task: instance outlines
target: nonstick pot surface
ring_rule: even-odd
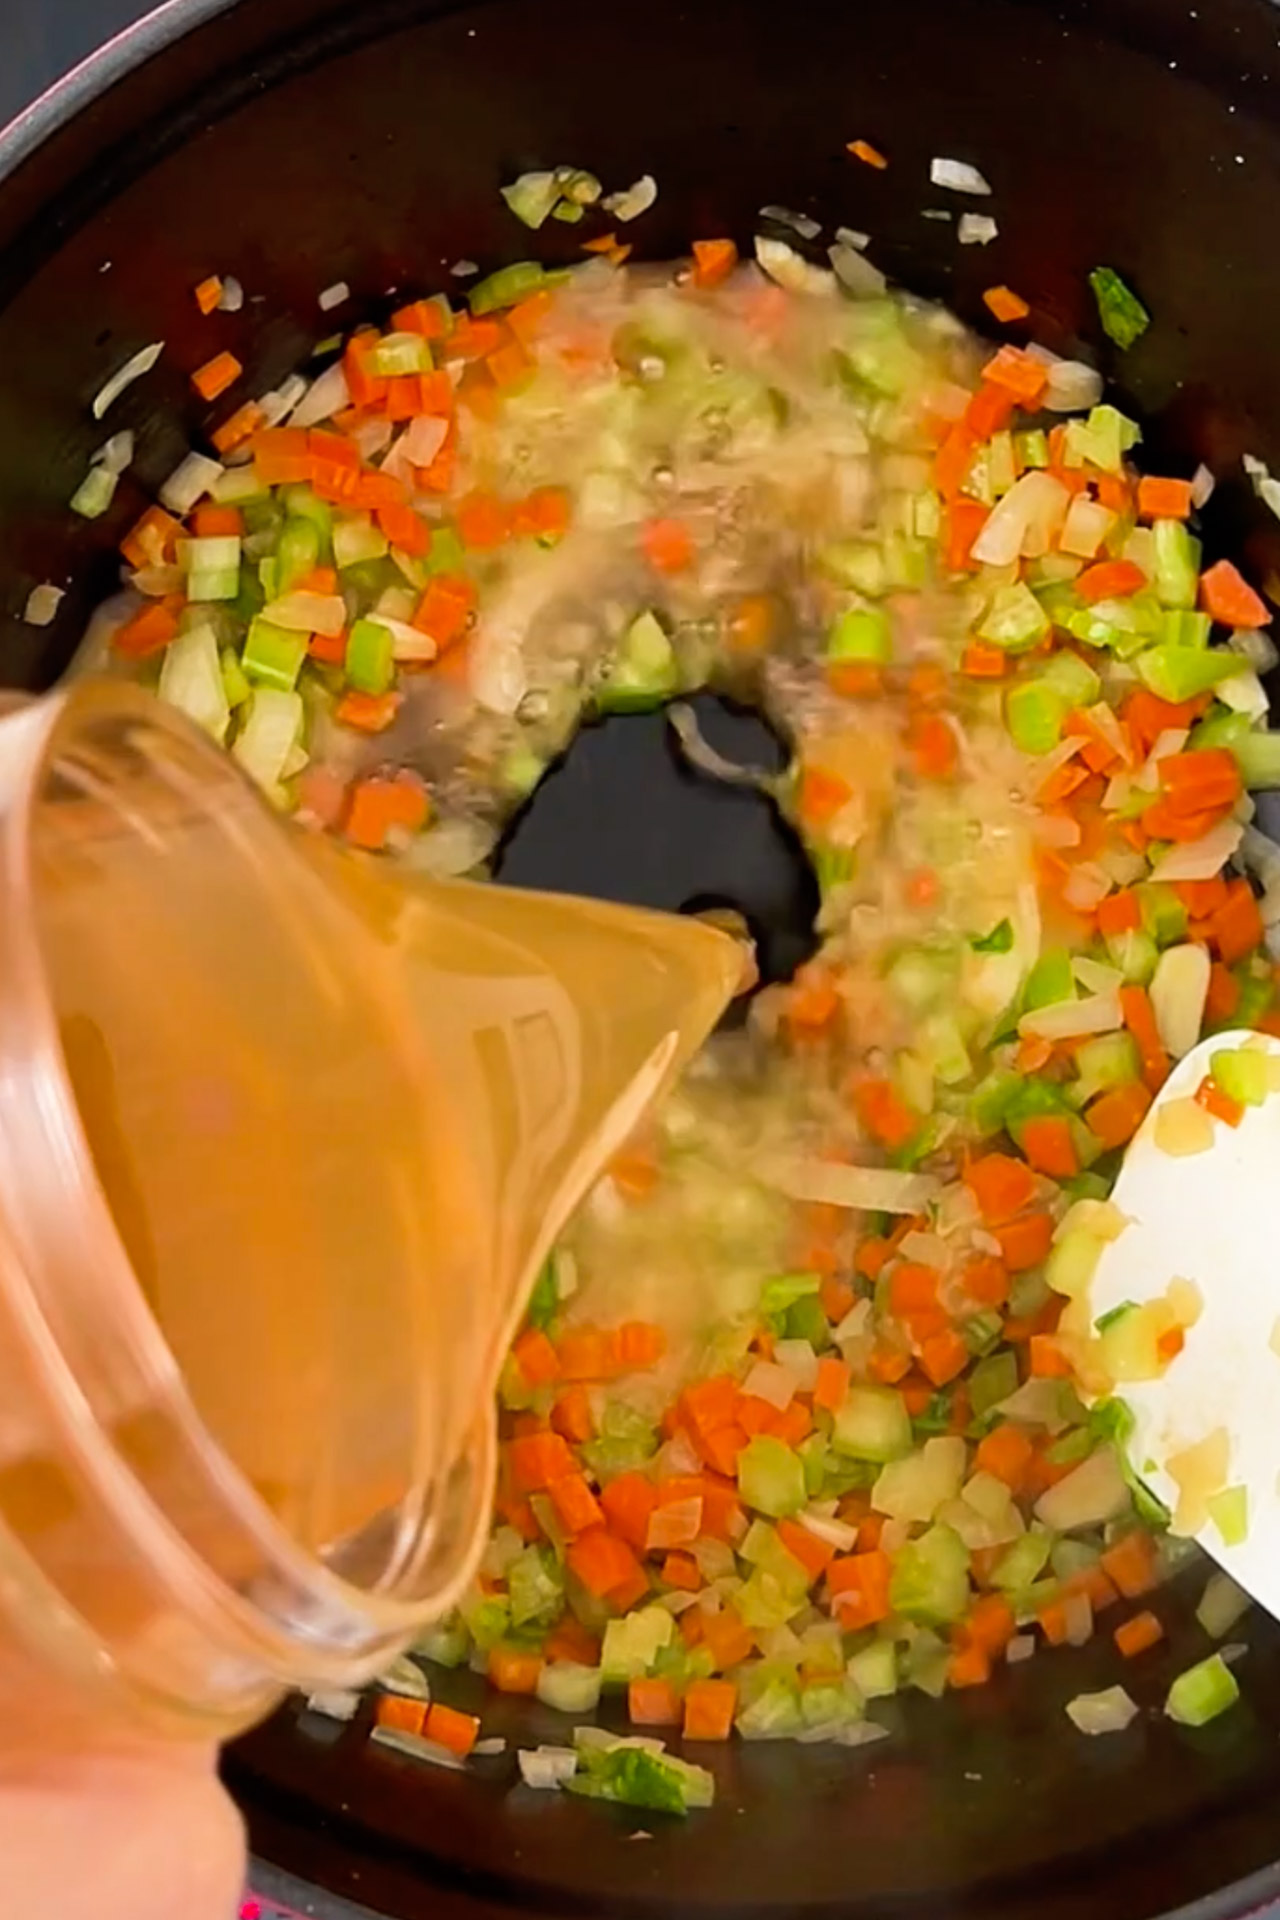
[[[796,0],[653,0],[640,11],[580,0],[502,0],[448,10],[406,0],[330,9],[326,0],[184,0],[65,89],[0,146],[0,614],[9,682],[47,685],[66,662],[90,606],[114,582],[114,544],[207,423],[185,375],[224,345],[246,362],[249,393],[275,383],[332,327],[315,296],[339,278],[354,289],[343,319],[384,309],[387,293],[449,287],[448,263],[466,254],[487,268],[530,250],[496,190],[523,167],[575,162],[619,185],[652,171],[659,203],[629,234],[645,258],[679,255],[694,235],[728,231],[748,244],[758,208],[776,202],[872,233],[871,257],[904,283],[982,321],[981,289],[1004,281],[1032,302],[1034,337],[1061,349],[1087,341],[1146,423],[1152,464],[1206,460],[1223,479],[1206,515],[1208,548],[1243,553],[1255,578],[1280,569],[1280,528],[1254,503],[1238,466],[1246,449],[1280,466],[1280,380],[1275,349],[1280,173],[1278,18],[1266,1],[1039,0]],[[1124,1673],[1145,1713],[1125,1735],[1089,1742],[1069,1727],[1064,1701],[1118,1677],[1110,1642],[1040,1658],[975,1693],[894,1705],[892,1740],[865,1752],[736,1745],[709,1756],[721,1786],[716,1807],[681,1824],[515,1789],[512,1750],[462,1776],[427,1772],[288,1708],[229,1755],[226,1768],[266,1856],[405,1920],[507,1914],[981,1914],[984,1920],[1131,1920],[1203,1901],[1203,1920],[1271,1898],[1280,1880],[1280,1633],[1250,1622],[1241,1707],[1200,1733],[1173,1728],[1158,1713],[1171,1672],[1207,1650],[1190,1617],[1201,1579],[1195,1572],[1162,1601],[1172,1641]],[[113,409],[109,427],[138,433],[139,461],[104,521],[73,525],[64,507],[104,432],[88,415],[89,398],[130,352],[163,338],[161,366]],[[1156,316],[1149,335],[1121,361],[1099,339],[1084,275],[1100,262],[1124,272]],[[574,873],[609,894],[626,829],[620,805],[578,810]],[[485,1729],[518,1744],[564,1736],[564,1722],[526,1703],[484,1698]],[[933,154],[974,161],[994,184],[990,202],[965,202],[927,185]],[[252,296],[242,315],[200,319],[190,289],[211,270],[236,273]],[[988,249],[957,247],[954,224],[922,219],[923,207],[991,211],[1000,236]],[[56,628],[37,634],[17,617],[33,583],[72,582]],[[884,175],[856,165],[844,144],[861,135],[890,154]],[[578,258],[573,232],[549,229],[536,243],[543,257]],[[724,871],[696,884],[735,897],[732,837]],[[477,1703],[479,1685],[463,1675],[444,1697]]]

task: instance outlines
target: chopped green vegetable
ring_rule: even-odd
[[[1145,333],[1150,324],[1150,315],[1120,276],[1112,268],[1098,267],[1089,274],[1089,283],[1096,300],[1100,319],[1105,333],[1123,350],[1127,350]]]

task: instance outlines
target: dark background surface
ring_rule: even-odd
[[[139,0],[4,0],[2,41],[4,58],[0,61],[0,123],[8,121],[48,85],[125,26],[149,9]]]

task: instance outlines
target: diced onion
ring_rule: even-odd
[[[191,452],[183,459],[160,488],[159,501],[169,512],[184,518],[205,494],[209,493],[225,470],[220,462],[197,452]]]
[[[430,636],[408,623],[376,611],[366,617],[386,627],[393,635],[393,654],[396,661],[403,664],[413,663],[424,664],[434,660],[437,652],[436,642]]]
[[[761,1165],[759,1172],[765,1183],[797,1200],[862,1210],[909,1214],[920,1212],[936,1195],[939,1183],[933,1176],[895,1170],[852,1166],[815,1158],[778,1158]]]
[[[1228,632],[1227,643],[1230,649],[1240,654],[1257,673],[1263,675],[1271,671],[1280,657],[1275,644],[1268,633],[1257,629],[1238,629]]]
[[[1037,469],[1022,475],[993,509],[973,544],[972,557],[987,565],[1009,566],[1019,558],[1028,535],[1035,533],[1047,546],[1063,523],[1070,498],[1065,487],[1046,472]]]
[[[1198,509],[1202,508],[1212,495],[1216,484],[1215,478],[1210,469],[1202,462],[1197,468],[1192,478],[1191,487],[1191,498],[1193,506]]]
[[[506,1751],[507,1743],[502,1736],[492,1736],[476,1742],[472,1749],[472,1756],[482,1758],[495,1757]]]
[[[802,239],[813,240],[821,231],[821,223],[809,216],[799,214],[780,206],[768,205],[759,209],[759,217],[792,228]]]
[[[427,467],[432,464],[444,443],[448,433],[448,421],[444,416],[418,415],[411,420],[400,443],[404,455],[414,467]]]
[[[300,428],[313,426],[329,419],[350,405],[350,393],[344,364],[340,359],[318,376],[310,385],[292,410],[291,425]]]
[[[164,341],[152,344],[136,353],[105,383],[93,400],[92,412],[95,419],[102,419],[113,403],[132,383],[146,374],[156,365],[164,349]]]
[[[237,313],[244,307],[245,297],[243,286],[235,276],[228,275],[223,277],[221,294],[218,301],[218,310],[227,313]]]
[[[1071,360],[1057,360],[1050,366],[1048,384],[1041,404],[1048,410],[1058,412],[1074,412],[1087,410],[1098,404],[1103,392],[1103,379],[1098,371],[1082,362]]]
[[[1079,1646],[1085,1644],[1093,1633],[1093,1609],[1086,1593],[1069,1595],[1063,1603],[1065,1634],[1068,1645]]]
[[[1235,854],[1243,838],[1244,828],[1240,822],[1228,819],[1218,823],[1198,840],[1174,844],[1157,862],[1152,870],[1151,879],[1158,882],[1209,880],[1218,875],[1222,868]]]
[[[1211,963],[1206,949],[1198,944],[1186,943],[1165,950],[1161,955],[1150,985],[1151,1002],[1162,1044],[1174,1059],[1180,1059],[1196,1045],[1199,1039],[1209,984]]]
[[[1023,1015],[1018,1024],[1019,1035],[1032,1036],[1056,1042],[1084,1035],[1115,1031],[1124,1024],[1118,992],[1113,991],[1052,1004]]]
[[[954,191],[979,196],[989,196],[992,191],[991,186],[979,170],[971,164],[946,157],[935,156],[930,162],[930,179],[932,184]]]
[[[49,626],[55,618],[66,591],[50,583],[41,583],[31,590],[24,609],[23,619],[26,624],[39,628]]]
[[[1005,1655],[1008,1664],[1019,1664],[1033,1657],[1036,1650],[1036,1641],[1034,1636],[1029,1634],[1020,1634],[1013,1637],[1006,1646]]]
[[[371,1741],[419,1761],[453,1771],[466,1771],[465,1762],[443,1746],[396,1728],[376,1725],[371,1732]]]
[[[628,223],[646,212],[655,202],[658,195],[657,183],[651,175],[645,174],[632,184],[628,189],[605,196],[601,202],[602,209],[623,223]]]
[[[1103,1691],[1079,1695],[1067,1703],[1066,1712],[1079,1731],[1090,1736],[1125,1730],[1137,1716],[1139,1709],[1123,1687],[1115,1686]]]
[[[575,1775],[579,1759],[574,1749],[544,1746],[535,1750],[519,1749],[517,1759],[523,1783],[536,1790],[556,1790]]]
[[[305,1700],[306,1709],[325,1718],[348,1723],[354,1719],[360,1707],[362,1696],[358,1692],[341,1689],[326,1689],[309,1694]]]
[[[877,297],[884,293],[887,283],[886,276],[859,251],[837,242],[827,249],[831,266],[840,282],[849,292],[858,297]]]
[[[794,1376],[796,1392],[811,1392],[816,1384],[819,1363],[817,1354],[807,1339],[780,1339],[774,1345],[774,1361]]]
[[[797,1382],[794,1375],[787,1367],[761,1361],[753,1366],[743,1382],[742,1392],[764,1400],[777,1409],[782,1410],[789,1406],[797,1390]]]
[[[995,240],[998,234],[998,227],[994,218],[986,214],[964,213],[960,218],[957,229],[957,237],[960,245],[986,245]]]
[[[842,226],[835,230],[835,239],[838,243],[861,252],[870,244],[870,235]]]
[[[267,428],[275,427],[288,418],[299,404],[308,390],[308,383],[303,375],[296,374],[288,377],[279,388],[262,395],[256,403],[261,417],[261,424]]]
[[[858,1529],[847,1523],[811,1512],[803,1512],[798,1517],[801,1525],[816,1538],[833,1547],[840,1553],[850,1553],[856,1544]]]
[[[271,624],[288,630],[333,637],[342,632],[347,620],[346,607],[341,595],[331,595],[302,590],[284,594],[266,606],[262,617]]]
[[[135,437],[132,431],[125,430],[110,437],[94,456],[94,463],[115,475],[122,475],[133,462],[135,447]]]
[[[756,236],[754,246],[756,259],[765,273],[787,291],[804,295],[829,297],[835,291],[836,279],[831,271],[817,267],[806,260],[793,248],[783,241]]]
[[[321,311],[328,312],[345,303],[350,297],[350,286],[344,281],[338,281],[325,288],[318,296],[318,305]]]

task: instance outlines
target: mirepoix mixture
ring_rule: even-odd
[[[1201,1307],[1196,1287],[1173,1277],[1163,1300],[1091,1321],[1087,1289],[1101,1246],[1125,1224],[1107,1199],[1117,1166],[1174,1061],[1215,1028],[1280,1030],[1265,924],[1280,918],[1274,855],[1251,827],[1250,789],[1280,783],[1280,739],[1265,729],[1270,610],[1228,559],[1203,569],[1195,522],[1209,479],[1140,472],[1141,436],[1086,364],[976,338],[945,311],[891,292],[847,236],[821,268],[777,238],[744,264],[729,240],[704,240],[676,267],[635,267],[609,234],[570,272],[521,263],[469,284],[467,299],[422,298],[333,344],[314,380],[247,402],[225,351],[194,375],[227,414],[123,543],[134,598],[111,654],[221,741],[278,806],[350,843],[439,874],[481,871],[504,826],[581,724],[713,686],[762,705],[791,746],[790,767],[771,789],[802,835],[821,887],[820,950],[793,981],[757,996],[746,1031],[715,1037],[655,1119],[615,1162],[543,1274],[502,1382],[502,1467],[494,1532],[474,1591],[419,1651],[584,1720],[607,1689],[623,1690],[639,1743],[596,1731],[520,1759],[528,1781],[680,1812],[709,1798],[710,1776],[664,1752],[660,1736],[874,1740],[875,1702],[900,1690],[980,1687],[1000,1665],[1107,1634],[1120,1671],[1162,1637],[1158,1586],[1207,1514],[1238,1539],[1248,1513],[1225,1458],[1189,1448],[1174,1527],[1128,1466],[1115,1387],[1173,1367]],[[1266,1057],[1234,1041],[1199,1091],[1160,1119],[1160,1146],[1193,1153],[1273,1087]],[[399,1664],[377,1706],[378,1738],[437,1761],[472,1751],[478,1721],[436,1701],[413,1662]],[[1207,1658],[1177,1682],[1168,1710],[1196,1722],[1231,1704],[1236,1681],[1213,1645],[1244,1607],[1238,1590],[1216,1575],[1202,1603]],[[1136,1708],[1122,1687],[1072,1703],[1086,1731],[1123,1726]],[[1133,336],[1133,295],[1098,275],[1102,315]],[[582,207],[599,183],[555,175],[552,207]],[[686,751],[709,773],[728,770],[679,715]],[[1017,325],[1026,303],[993,288],[992,312]]]

